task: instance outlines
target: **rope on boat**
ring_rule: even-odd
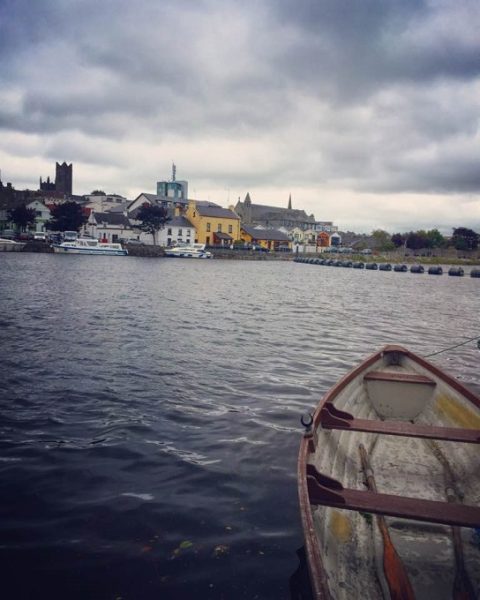
[[[434,356],[457,348],[473,341],[477,341],[477,347],[480,351],[480,335],[479,337],[478,335],[474,337],[466,340],[466,341],[460,343],[436,352],[429,354],[425,356],[426,358]]]

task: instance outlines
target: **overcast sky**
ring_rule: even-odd
[[[73,162],[74,194],[84,194],[99,189],[133,198],[142,192],[155,193],[157,180],[170,179],[172,161],[177,165],[177,178],[189,180],[189,197],[209,199],[225,207],[250,193],[253,202],[286,207],[291,193],[293,208],[302,208],[319,220],[333,220],[341,229],[368,232],[380,227],[392,232],[437,227],[448,234],[455,225],[480,229],[479,107],[480,93],[480,0],[450,0],[426,2],[411,0],[45,0],[0,0],[0,168],[3,182],[11,181],[15,187],[37,189],[39,176],[54,178],[55,161]]]

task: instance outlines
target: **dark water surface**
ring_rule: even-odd
[[[0,560],[2,597],[12,599],[226,599],[289,599],[289,578],[298,565],[296,550],[303,544],[296,495],[296,456],[301,434],[299,419],[346,370],[387,342],[401,343],[424,356],[479,334],[479,280],[322,267],[284,262],[200,261],[4,253],[0,255],[1,420],[0,425]],[[480,354],[473,343],[431,359],[476,389]]]

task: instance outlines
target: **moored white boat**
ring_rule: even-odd
[[[434,365],[400,346],[388,346],[368,358],[339,381],[321,400],[310,423],[302,419],[307,428],[301,444],[298,463],[298,489],[307,560],[314,599],[349,599],[411,598],[424,599],[476,598],[480,589],[480,542],[478,528],[480,524],[480,398]],[[395,582],[405,584],[405,589],[395,591]]]
[[[96,255],[119,256],[123,256],[128,255],[128,251],[122,247],[121,243],[115,243],[99,242],[98,240],[89,238],[80,238],[73,241],[66,241],[59,244],[53,244],[53,249],[55,253],[72,254]]]
[[[10,251],[8,252],[20,251],[24,248],[26,244],[22,242],[18,242],[13,240],[4,238],[0,238],[0,251]]]
[[[186,258],[191,258],[208,259],[212,258],[212,253],[205,249],[205,244],[195,243],[191,244],[179,244],[175,246],[169,247],[165,249],[165,256],[169,257]]]

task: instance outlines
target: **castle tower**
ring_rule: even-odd
[[[54,183],[50,181],[50,177],[48,176],[46,181],[43,181],[41,176],[40,179],[40,185],[39,189],[40,191],[49,192],[54,192],[55,190],[55,185]]]
[[[56,163],[56,170],[55,187],[56,191],[66,196],[72,196],[72,164],[68,165],[65,161],[62,164]]]

